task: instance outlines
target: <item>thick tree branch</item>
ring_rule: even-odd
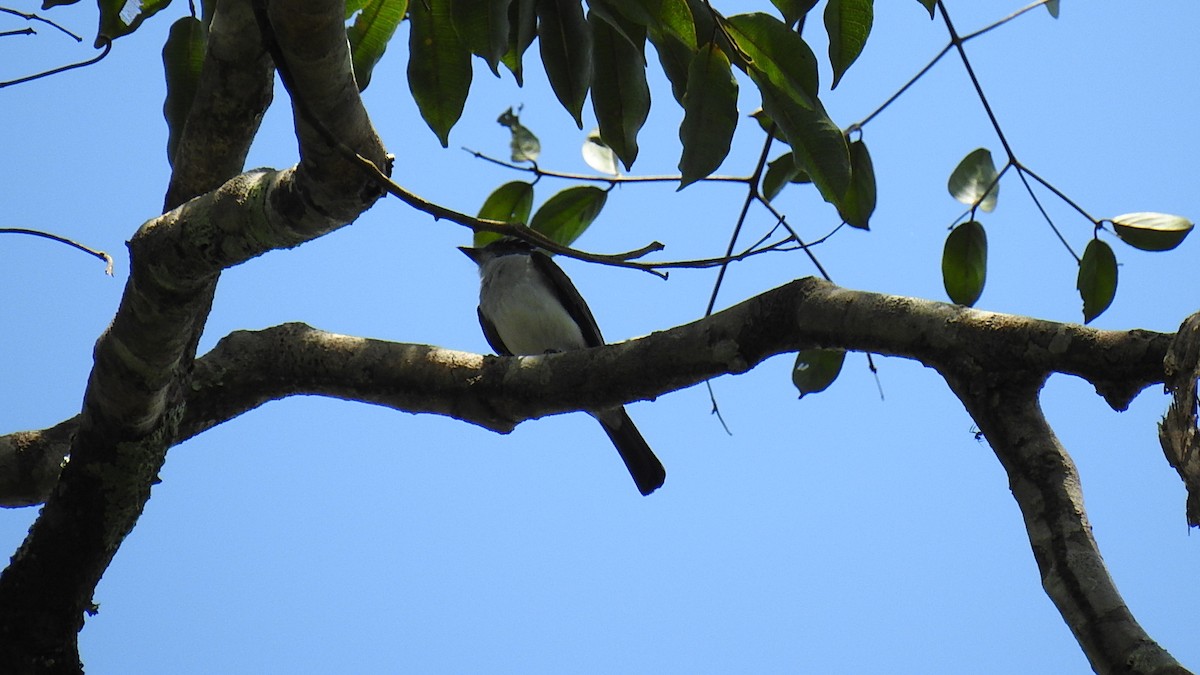
[[[372,403],[404,411],[444,414],[505,433],[523,420],[556,413],[651,398],[721,375],[743,373],[773,355],[814,346],[839,347],[909,358],[943,370],[962,367],[960,361],[986,364],[993,372],[1070,373],[1086,378],[1106,392],[1134,392],[1163,379],[1162,360],[1172,339],[1169,335],[1139,331],[1108,331],[968,309],[943,303],[844,289],[816,279],[802,279],[774,289],[699,321],[632,341],[579,352],[520,358],[487,357],[422,345],[411,345],[326,333],[298,323],[230,334],[196,363],[186,408],[174,442],[179,442],[269,401],[297,394],[321,395]],[[8,505],[27,505],[36,488],[27,483],[0,497]],[[42,466],[61,462],[65,445],[41,444],[48,456],[41,458]],[[1110,400],[1119,410],[1129,399]],[[0,462],[7,439],[0,436]]]
[[[320,168],[304,162],[289,171],[247,173],[143,226],[130,242],[131,273],[115,319],[96,344],[94,364],[70,447],[71,458],[28,537],[0,578],[0,672],[80,673],[77,635],[99,578],[142,511],[184,411],[194,350],[211,305],[214,284],[221,270],[272,249],[293,246],[343,226],[369,207],[379,194],[374,182],[327,150],[305,147],[306,136],[301,134],[302,156],[325,155]],[[386,153],[369,124],[353,85],[341,3],[280,1],[273,5],[273,18],[281,28],[295,21],[300,28],[280,31],[279,44],[283,54],[307,53],[314,39],[328,44],[327,62],[337,62],[337,69],[322,71],[328,81],[351,82],[350,87],[323,123],[340,138],[351,139],[359,153],[383,166]],[[189,190],[202,189],[243,157],[247,132],[213,163],[213,168],[179,180],[166,203],[184,200]],[[259,55],[244,71],[253,82],[267,72]],[[214,23],[214,31],[245,24],[234,20]],[[218,8],[233,11],[237,1],[226,1]],[[263,103],[260,86],[250,98]],[[255,103],[241,109],[252,117]]]
[[[1079,477],[1075,465],[1050,428],[1039,406],[1038,393],[1045,378],[1018,371],[1000,371],[966,367],[943,374],[980,428],[1008,473],[1010,488],[1022,512],[1044,588],[1061,613],[1097,673],[1188,673],[1184,668],[1144,632],[1124,602],[1106,568],[1087,519]]]

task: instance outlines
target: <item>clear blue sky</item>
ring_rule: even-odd
[[[713,419],[703,386],[631,406],[631,413],[668,468],[667,486],[642,499],[594,421],[578,413],[530,422],[504,437],[449,419],[311,397],[270,404],[173,449],[141,522],[101,582],[81,642],[89,673],[571,672],[1084,673],[1089,666],[1045,594],[1002,469],[940,377],[912,361],[877,357],[883,401],[861,355],[852,355],[840,380],[827,393],[797,401],[786,356],[713,384],[732,437]],[[3,432],[46,427],[77,413],[95,340],[116,308],[126,272],[125,240],[160,208],[167,179],[159,49],[182,4],[168,8],[96,66],[2,91],[4,226],[47,229],[114,253],[117,279],[80,254],[31,238],[7,236],[0,247]],[[1188,0],[1152,3],[1065,3],[1058,22],[1041,9],[967,47],[990,100],[1021,159],[1097,216],[1149,209],[1200,217],[1196,172],[1200,5]],[[291,251],[273,253],[225,273],[201,351],[232,330],[301,320],[324,330],[487,352],[475,319],[476,271],[453,246],[469,243],[470,232],[386,199],[349,228]],[[1125,414],[1113,413],[1085,382],[1058,375],[1045,388],[1044,408],[1080,467],[1092,524],[1111,571],[1134,613],[1154,637],[1192,668],[1200,664],[1196,627],[1200,541],[1184,525],[1184,490],[1159,449],[1154,426],[1168,400],[1148,389]],[[1001,149],[957,59],[948,58],[865,130],[881,188],[871,232],[844,231],[817,252],[837,282],[847,287],[942,299],[939,261],[946,228],[962,210],[944,191],[957,159],[978,146]],[[395,179],[426,197],[472,213],[494,186],[523,176],[470,158],[459,146],[505,155],[508,133],[493,121],[509,105],[525,104],[522,120],[542,138],[544,167],[586,172],[578,151],[582,138],[534,68],[524,90],[476,65],[477,85],[445,151],[416,114],[404,80],[406,26],[365,94],[375,123],[397,160]],[[1080,320],[1074,264],[1013,180],[1005,180],[997,212],[986,216],[992,265],[980,308],[1064,321]],[[670,259],[713,256],[722,251],[742,196],[730,185],[696,185],[677,195],[671,187],[623,186],[578,246],[608,253],[662,240]],[[945,32],[913,1],[879,3],[871,42],[826,106],[843,126],[864,117],[942,48]],[[699,318],[715,273],[681,271],[665,283],[643,274],[565,262],[611,341],[632,337]],[[1200,304],[1195,287],[1196,236],[1168,255],[1137,252],[1110,238],[1122,266],[1117,300],[1096,326],[1171,331]],[[680,112],[659,77],[636,173],[674,172]],[[91,53],[48,30],[39,37],[0,39],[1,80]],[[798,254],[734,265],[717,304],[727,305],[815,270]],[[285,167],[297,159],[286,96],[280,89],[248,165]],[[810,239],[835,225],[832,210],[801,188],[789,188],[777,202]],[[1017,9],[1013,0],[949,2],[962,33]],[[37,510],[0,511],[0,547],[15,550]],[[758,129],[749,124],[721,172],[747,173],[758,150]],[[1078,251],[1091,237],[1090,225],[1049,197],[1051,214]],[[50,14],[90,37],[94,11],[79,6]],[[743,82],[743,112],[758,106],[752,88]],[[539,201],[567,183],[540,183]],[[750,232],[770,226],[759,211]]]

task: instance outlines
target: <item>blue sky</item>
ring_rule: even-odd
[[[505,437],[449,419],[310,397],[272,403],[173,449],[142,520],[102,580],[81,643],[89,673],[566,672],[1083,673],[1089,665],[1043,592],[1018,512],[996,459],[937,374],[911,361],[876,357],[883,400],[862,355],[851,355],[841,379],[826,393],[797,401],[787,356],[712,383],[732,437],[713,419],[703,386],[630,406],[630,412],[669,470],[666,487],[642,499],[594,421],[578,413],[529,422]],[[46,427],[78,412],[93,344],[117,306],[127,266],[123,242],[160,208],[167,179],[160,48],[168,26],[185,8],[173,5],[94,67],[4,90],[3,226],[51,230],[115,254],[117,279],[104,278],[100,264],[38,239],[8,236],[0,249],[5,386],[0,388],[3,431]],[[1041,9],[968,45],[976,71],[1020,159],[1097,216],[1152,209],[1197,218],[1196,169],[1200,6],[1186,0],[1162,0],[1150,11],[1135,3],[1066,3],[1057,22]],[[291,251],[271,253],[224,274],[201,350],[232,330],[299,321],[337,332],[486,353],[475,317],[476,271],[454,247],[470,242],[470,232],[386,199],[349,228]],[[1146,390],[1126,413],[1116,414],[1082,381],[1056,375],[1044,390],[1046,414],[1079,466],[1092,525],[1111,572],[1142,626],[1186,664],[1200,664],[1195,628],[1200,586],[1181,582],[1200,564],[1200,548],[1184,524],[1184,490],[1159,449],[1154,426],[1168,402],[1158,389]],[[946,229],[962,211],[944,188],[956,161],[978,146],[1002,151],[957,59],[949,57],[865,129],[881,189],[871,232],[843,231],[817,253],[843,286],[943,300],[939,262]],[[522,90],[476,63],[476,87],[445,151],[417,115],[404,80],[406,26],[365,93],[375,124],[396,158],[396,181],[430,199],[472,213],[494,187],[525,176],[472,159],[461,145],[503,157],[508,135],[494,120],[508,106],[525,105],[521,120],[542,138],[544,168],[587,172],[578,152],[583,139],[535,69]],[[1011,177],[987,218],[991,266],[980,308],[1063,321],[1080,320],[1073,262]],[[676,194],[670,186],[622,186],[578,247],[607,253],[663,241],[670,260],[713,256],[722,251],[743,195],[733,186],[700,184]],[[942,48],[946,32],[916,2],[880,2],[867,50],[825,104],[843,126],[863,118]],[[714,272],[674,272],[669,279],[566,261],[610,341],[696,320],[703,313]],[[1137,252],[1108,237],[1122,265],[1117,300],[1095,326],[1171,331],[1197,307],[1195,236],[1167,255]],[[635,174],[675,172],[680,112],[659,76]],[[815,270],[797,253],[733,265],[717,304],[721,308]],[[91,53],[48,30],[38,37],[0,39],[1,80]],[[280,89],[247,166],[285,167],[297,160],[286,97]],[[830,207],[796,186],[776,200],[805,235],[815,239],[837,223]],[[960,32],[968,32],[1017,9],[1019,2],[950,2]],[[721,173],[747,173],[759,149],[759,130],[747,123]],[[1079,252],[1091,236],[1090,225],[1047,197],[1054,220]],[[0,544],[15,550],[37,511],[0,511]],[[80,6],[50,14],[87,35],[95,12]],[[538,185],[539,201],[569,184],[548,179]],[[752,88],[743,81],[743,113],[758,106]],[[757,212],[750,233],[770,227],[766,213]]]

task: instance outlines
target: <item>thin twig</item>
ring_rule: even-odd
[[[630,176],[626,175],[606,176],[570,173],[543,169],[535,163],[529,167],[489,156],[481,152],[465,147],[461,149],[474,157],[497,165],[516,170],[532,173],[538,177],[549,177],[569,180],[608,183],[613,185],[627,183],[679,182],[682,177],[677,175]],[[751,181],[752,177],[713,175],[698,180],[710,182],[726,182],[747,183]]]
[[[79,243],[56,234],[37,230],[22,228],[0,228],[0,234],[19,234],[30,235],[44,238],[68,245],[102,260],[106,263],[105,273],[109,276],[113,276],[113,260],[111,256],[105,252],[87,247]]]
[[[53,21],[31,13],[26,13],[4,7],[0,7],[0,12],[5,13],[23,18],[29,21],[38,21],[50,26],[58,30],[72,38],[77,42],[83,42],[83,38]]]
[[[0,88],[11,86],[54,75],[62,72],[95,64],[107,56],[111,50],[112,46],[112,41],[102,36],[96,39],[103,41],[103,51],[92,59],[63,66],[39,73],[9,81],[0,82]]]

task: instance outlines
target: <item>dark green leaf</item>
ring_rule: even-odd
[[[508,10],[509,28],[508,48],[500,60],[513,74],[518,86],[523,86],[523,55],[531,44],[536,35],[537,19],[535,8],[535,0],[512,0]]]
[[[980,297],[986,281],[987,249],[986,234],[982,225],[975,221],[969,221],[954,228],[946,240],[942,262],[943,283],[946,291],[952,302],[971,307]]]
[[[782,15],[785,23],[790,26],[806,15],[817,3],[817,0],[772,0],[772,2]]]
[[[498,65],[508,49],[510,31],[509,10],[512,0],[452,0],[452,15],[454,24],[460,40],[470,52],[482,58],[495,75],[499,76]]]
[[[592,29],[592,58],[593,62],[591,95],[593,107],[602,137],[628,170],[638,154],[637,135],[647,118],[650,107],[650,93],[646,80],[646,71],[643,50],[646,29],[632,24],[624,25],[620,31],[593,13],[587,18]],[[640,40],[636,45],[629,42],[630,38]]]
[[[98,49],[108,41],[133,33],[146,20],[169,5],[171,0],[140,0],[136,3],[125,0],[98,0],[100,13],[99,30],[94,45]],[[49,7],[54,5],[44,5]]]
[[[589,7],[607,17],[622,17],[625,21],[642,27],[647,33],[658,54],[663,70],[671,84],[672,92],[677,101],[682,104],[686,89],[687,70],[697,46],[697,31],[692,11],[687,0],[589,0]]]
[[[591,34],[579,0],[538,0],[536,5],[539,22],[538,34],[541,56],[551,86],[560,102],[573,117],[578,127],[582,129],[582,110],[591,79],[592,70],[591,51]]]
[[[979,148],[968,154],[953,171],[948,182],[948,190],[955,199],[974,208],[976,206],[986,212],[991,212],[995,208],[999,192],[998,173],[990,152],[984,148]]]
[[[1173,249],[1179,245],[1194,227],[1193,223],[1185,218],[1175,215],[1150,212],[1140,212],[1121,215],[1111,219],[1116,234],[1126,243],[1140,249],[1150,251],[1164,251]]]
[[[347,29],[347,35],[352,51],[352,63],[356,81],[360,91],[365,90],[369,84],[373,69],[382,57],[399,24],[407,11],[408,0],[371,0],[367,2],[351,27]]]
[[[936,5],[936,0],[917,0],[928,10],[931,20],[934,16]]]
[[[589,2],[589,4],[603,4],[623,16],[628,20],[647,29],[652,35],[671,36],[690,49],[695,50],[698,46],[696,26],[692,10],[686,0],[602,0],[598,2]]]
[[[844,134],[828,116],[819,101],[815,101],[817,109],[810,110],[796,104],[773,88],[770,83],[760,80],[752,70],[751,77],[759,87],[765,113],[775,121],[784,138],[792,148],[798,168],[807,174],[820,191],[825,200],[837,206],[841,206],[851,181],[851,167],[849,151]]]
[[[488,196],[478,214],[478,218],[503,222],[526,224],[530,216],[534,192],[534,185],[528,182],[514,181],[501,186]],[[493,232],[477,231],[474,236],[473,247],[480,248],[502,236]]]
[[[172,165],[183,128],[191,109],[198,84],[205,51],[206,32],[202,22],[198,19],[188,16],[176,21],[171,27],[162,52],[166,89],[163,111],[168,128],[167,152],[168,160]]]
[[[1117,260],[1110,246],[1098,239],[1093,239],[1088,245],[1080,262],[1080,267],[1077,279],[1077,288],[1083,301],[1084,322],[1088,323],[1106,310],[1114,299],[1118,280]]]
[[[762,195],[768,201],[772,200],[789,183],[810,183],[811,179],[802,171],[798,168],[792,153],[789,152],[769,162],[765,171],[761,187]]]
[[[825,8],[824,19],[829,41],[829,51],[830,61],[833,68],[833,81],[830,89],[836,88],[845,72],[861,53],[872,27],[873,19],[873,0],[829,0]]]
[[[408,66],[409,86],[423,118],[438,137],[443,147],[448,147],[448,134],[461,115],[468,93],[472,77],[470,53],[460,41],[453,25],[449,0],[419,0],[410,6],[410,56]]]
[[[824,391],[836,380],[842,368],[846,351],[841,349],[812,349],[800,351],[797,355],[792,374],[793,382],[800,394],[801,399],[805,395]]]
[[[730,61],[715,43],[708,43],[699,49],[691,64],[688,77],[689,87],[683,103],[685,114],[679,133],[684,149],[678,166],[682,175],[679,190],[710,174],[718,168],[727,155],[737,123],[737,100],[738,86],[732,75]]]
[[[726,20],[727,31],[741,53],[730,58],[749,74],[767,82],[788,99],[803,107],[813,110],[817,107],[816,101],[819,84],[816,59],[811,50],[798,33],[789,29],[782,21],[764,13],[734,15]]]
[[[1060,7],[1060,0],[1048,0],[1044,5],[1049,12],[1053,18],[1057,19],[1059,17]]]
[[[580,236],[598,215],[606,202],[607,192],[594,186],[582,186],[565,189],[556,194],[541,206],[533,216],[530,227],[564,246],[568,246]]]
[[[877,197],[875,175],[871,158],[864,142],[859,140],[849,144],[852,171],[850,184],[843,201],[838,208],[839,214],[845,222],[854,227],[862,229],[869,229],[869,220],[875,209]]]

